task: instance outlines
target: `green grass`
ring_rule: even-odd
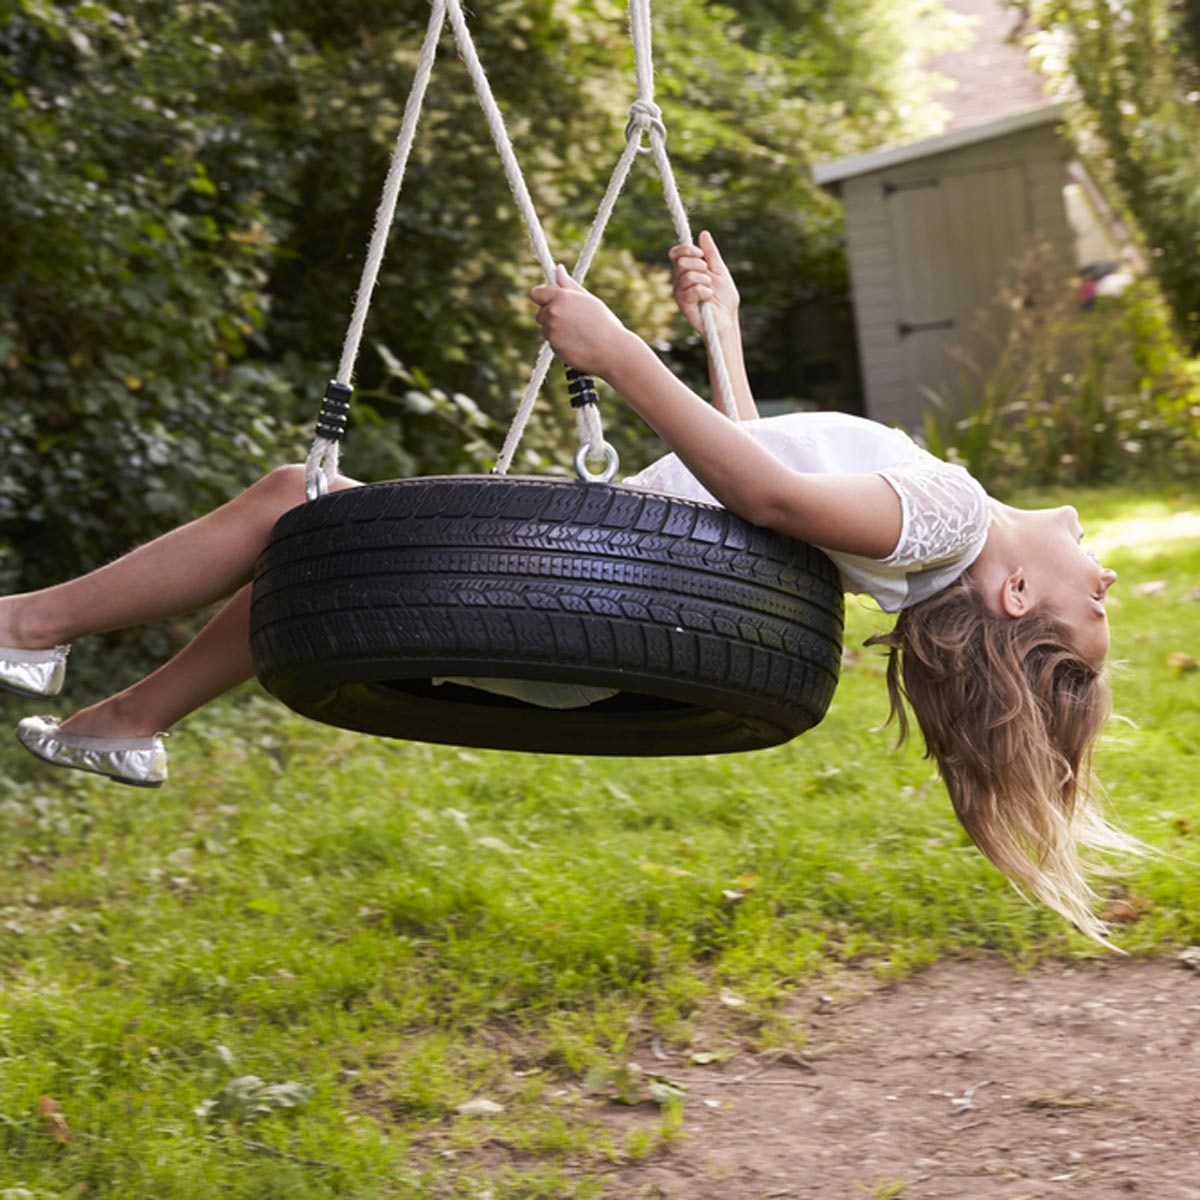
[[[788,989],[850,969],[898,975],[943,956],[995,951],[1022,965],[1042,956],[1103,954],[1047,913],[1027,906],[968,844],[918,747],[892,751],[879,659],[854,652],[824,725],[782,749],[699,759],[618,760],[535,757],[376,741],[306,724],[254,695],[194,717],[171,742],[173,782],[154,794],[42,769],[2,751],[0,831],[0,1200],[357,1197],[600,1197],[611,1165],[659,1154],[679,1136],[679,1102],[668,1099],[654,1135],[602,1127],[584,1087],[634,1098],[646,1085],[624,1070],[634,1045],[650,1036],[715,1054],[797,1037],[777,1013]],[[1119,723],[1098,761],[1117,819],[1166,853],[1113,874],[1141,915],[1116,937],[1133,954],[1199,941],[1200,673],[1169,665],[1169,654],[1200,655],[1200,517],[1188,523],[1183,498],[1096,492],[1078,500],[1090,538],[1122,576],[1111,597]],[[853,648],[883,621],[863,604],[850,602],[848,645]],[[504,1105],[500,1114],[463,1116],[456,1107],[479,1097]],[[59,1142],[41,1096],[59,1104],[71,1141]],[[1135,584],[1164,580],[1160,595],[1134,595]],[[273,1093],[236,1079],[300,1087]]]

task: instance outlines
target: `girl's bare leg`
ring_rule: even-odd
[[[104,738],[149,736],[169,730],[174,723],[255,675],[249,641],[251,585],[245,585],[220,609],[195,638],[165,664],[129,688],[97,704],[84,708],[62,722],[62,729],[78,734]]]
[[[188,612],[236,592],[193,641],[161,667],[131,687],[62,721],[64,730],[95,737],[139,737],[167,730],[173,723],[254,675],[249,645],[250,574],[279,516],[304,500],[304,467],[292,466],[276,469],[226,505],[137,549],[88,575],[38,592],[0,599],[0,644],[38,650],[88,634],[108,631]],[[354,481],[340,476],[331,483],[331,491],[357,486]]]
[[[134,626],[197,610],[233,593],[250,580],[254,564],[279,516],[305,499],[303,466],[278,467],[227,504],[138,548],[111,563],[74,580],[36,592],[0,598],[0,645],[29,649],[43,649],[87,635]],[[355,485],[354,481],[338,477],[331,486],[332,491]]]

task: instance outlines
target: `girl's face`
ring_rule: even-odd
[[[1021,562],[1036,603],[1049,609],[1072,631],[1074,648],[1084,658],[1098,668],[1109,649],[1109,633],[1105,604],[1107,592],[1118,576],[1101,565],[1096,555],[1082,547],[1083,531],[1076,511],[1071,505],[1059,508],[1024,512],[1019,537]]]

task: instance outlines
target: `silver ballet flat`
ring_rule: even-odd
[[[0,689],[24,696],[53,696],[60,692],[64,683],[67,659],[70,649],[70,645],[59,645],[49,649],[29,650],[0,646]]]
[[[46,716],[24,718],[17,726],[17,738],[25,748],[37,757],[53,765],[96,773],[121,783],[141,787],[160,787],[167,778],[167,756],[163,740],[168,735],[126,739],[113,739],[83,736],[61,730],[58,718]]]

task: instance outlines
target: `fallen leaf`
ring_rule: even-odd
[[[736,1008],[745,1006],[746,1001],[738,995],[727,989],[723,989],[720,993],[719,997],[720,1003],[726,1006]]]
[[[48,1095],[41,1095],[37,1102],[37,1111],[46,1126],[50,1136],[63,1145],[69,1144],[72,1139],[71,1131],[59,1104]]]
[[[962,1096],[949,1098],[952,1106],[953,1115],[958,1115],[974,1109],[973,1098],[977,1090],[988,1085],[992,1082],[985,1079],[965,1090]]]
[[[593,1095],[602,1094],[615,1103],[631,1106],[641,1103],[645,1098],[643,1090],[643,1072],[637,1064],[632,1062],[612,1068],[597,1066],[589,1070],[583,1081],[584,1090]]]
[[[458,1114],[466,1116],[490,1116],[499,1114],[505,1111],[504,1106],[498,1103],[485,1098],[480,1098],[458,1105],[455,1110]]]
[[[651,1075],[647,1081],[647,1090],[651,1099],[660,1106],[668,1106],[675,1102],[682,1100],[687,1096],[687,1087],[660,1075]]]
[[[1094,1107],[1097,1103],[1094,1097],[1081,1096],[1071,1089],[1061,1091],[1042,1093],[1027,1096],[1024,1100],[1025,1106],[1032,1109],[1044,1110],[1065,1109],[1076,1109]]]
[[[1150,597],[1162,595],[1166,592],[1168,585],[1167,580],[1156,580],[1152,581],[1148,581],[1135,585],[1132,590],[1134,595]]]
[[[1180,836],[1190,836],[1193,831],[1191,824],[1185,818],[1177,818],[1174,823],[1176,831]]]
[[[612,1102],[628,1106],[635,1106],[650,1102],[666,1107],[677,1103],[686,1096],[686,1087],[660,1074],[644,1072],[636,1063],[632,1062],[613,1067],[593,1067],[583,1081],[584,1090],[593,1095],[602,1095]]]
[[[1151,901],[1119,885],[1109,888],[1104,911],[1099,914],[1101,920],[1117,920],[1131,924],[1142,917],[1151,905]]]
[[[1166,660],[1167,665],[1184,673],[1189,673],[1200,669],[1200,661],[1191,655],[1180,652],[1172,652],[1167,655]]]
[[[1112,900],[1100,914],[1101,921],[1127,923],[1134,923],[1141,919],[1144,910],[1149,902],[1139,896]]]

